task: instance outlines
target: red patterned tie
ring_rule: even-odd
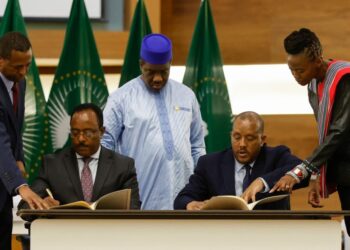
[[[13,107],[15,114],[17,114],[18,98],[18,85],[15,81],[12,88],[13,106]]]
[[[81,177],[81,184],[84,197],[84,200],[88,202],[91,202],[93,187],[93,181],[91,171],[89,167],[89,163],[91,162],[92,158],[83,158],[84,165],[82,170]]]

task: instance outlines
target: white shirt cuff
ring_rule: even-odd
[[[259,178],[263,183],[265,188],[263,188],[265,189],[261,191],[261,193],[265,193],[269,191],[270,191],[270,187],[269,186],[265,180],[263,178],[259,177]]]

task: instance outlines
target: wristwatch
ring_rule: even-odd
[[[304,175],[302,170],[298,167],[296,167],[291,171],[300,179],[298,180],[302,180],[304,179]]]

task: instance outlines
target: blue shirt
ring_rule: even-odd
[[[236,196],[241,196],[243,193],[243,180],[246,174],[246,170],[244,167],[245,164],[243,164],[239,162],[235,159],[235,186]],[[259,179],[263,182],[264,186],[264,190],[260,191],[263,193],[267,192],[270,190],[269,186],[265,180],[263,178],[259,177]],[[252,171],[255,161],[249,164],[251,167],[251,171]]]
[[[150,89],[143,81],[141,77],[137,77],[112,93],[108,99],[104,112],[104,125],[106,129],[102,142],[103,146],[135,159],[135,164],[140,190],[142,204],[141,208],[149,210],[173,209],[173,201],[178,193],[188,181],[200,156],[205,154],[204,134],[203,125],[197,100],[193,92],[186,86],[173,80],[169,79],[165,86],[158,92]]]

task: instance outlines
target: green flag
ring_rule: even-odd
[[[108,92],[100,60],[96,46],[91,26],[83,0],[74,0],[72,6],[66,31],[63,49],[60,58],[47,104],[48,108],[49,120],[53,150],[56,151],[71,143],[69,135],[70,131],[70,115],[74,107],[82,103],[92,102],[103,108],[107,100]]]
[[[230,134],[232,122],[232,116],[231,107],[224,74],[222,64],[215,28],[211,12],[209,0],[203,0],[200,8],[189,54],[186,64],[186,69],[183,82],[194,90],[199,101],[202,117],[207,127],[207,134],[205,138],[207,152],[218,151],[230,146]]]
[[[129,36],[128,43],[124,59],[124,64],[123,64],[119,86],[120,87],[127,82],[141,74],[139,62],[140,55],[140,51],[142,39],[145,35],[152,33],[152,32],[145,5],[143,0],[138,0],[134,13],[130,31]]]
[[[23,130],[23,142],[25,161],[26,170],[28,174],[28,182],[31,183],[36,177],[41,164],[41,156],[50,150],[48,118],[46,111],[46,103],[34,56],[26,77],[27,83],[25,97],[25,116]],[[6,7],[0,26],[0,36],[1,36],[10,31],[17,31],[27,36],[26,28],[18,0],[9,0]]]

